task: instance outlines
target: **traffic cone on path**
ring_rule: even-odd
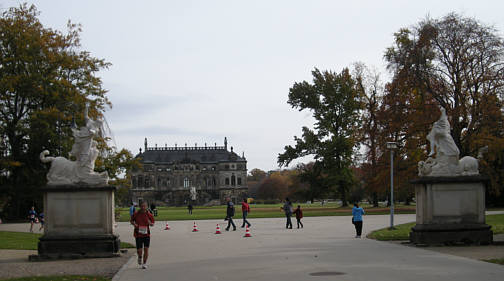
[[[198,232],[199,231],[195,222],[194,221],[193,228],[192,232]]]
[[[216,229],[215,235],[216,234],[221,234],[221,230],[219,224],[217,224]]]
[[[170,227],[167,221],[166,224],[164,231],[165,230],[170,230]]]
[[[244,237],[252,237],[248,226],[247,225],[246,230]]]

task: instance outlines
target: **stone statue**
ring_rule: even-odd
[[[427,139],[430,143],[431,148],[428,159],[425,161],[420,161],[418,164],[418,172],[419,176],[448,176],[471,175],[479,175],[478,159],[470,156],[466,156],[459,160],[459,150],[454,141],[450,133],[450,125],[444,108],[440,106],[441,116],[433,125],[433,127],[427,137]],[[481,158],[483,153],[487,151],[489,147],[485,147],[479,150],[478,158]]]
[[[98,173],[94,172],[95,162],[98,156],[97,142],[93,138],[101,135],[103,124],[103,119],[93,120],[88,117],[88,106],[86,105],[85,114],[84,112],[86,125],[76,129],[72,129],[74,138],[74,143],[70,155],[75,157],[77,161],[72,161],[63,157],[46,157],[50,153],[46,150],[40,153],[40,160],[45,163],[51,163],[51,167],[47,175],[48,183],[50,185],[79,184],[94,185],[106,185],[108,182],[108,175],[106,172]]]
[[[192,200],[196,200],[197,198],[197,194],[196,189],[195,187],[191,187],[190,190],[191,198]]]
[[[460,152],[453,139],[450,133],[450,125],[444,108],[440,106],[441,116],[439,120],[435,122],[430,132],[427,136],[431,146],[431,150],[428,157],[435,155],[436,151],[438,156],[444,155],[445,156],[458,157]]]

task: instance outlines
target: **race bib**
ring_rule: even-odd
[[[31,217],[32,219],[36,217],[34,215],[30,215],[30,219]]]
[[[148,227],[146,226],[139,226],[138,233],[141,234],[148,234]]]

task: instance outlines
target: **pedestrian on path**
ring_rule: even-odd
[[[30,222],[30,232],[33,232],[33,227],[34,223],[36,223],[37,218],[37,214],[34,206],[32,206],[28,213],[28,217]]]
[[[352,209],[352,223],[354,224],[356,231],[356,238],[361,238],[362,229],[363,223],[362,215],[365,213],[363,209],[360,207],[359,207],[358,203],[354,203],[354,207]]]
[[[299,229],[301,224],[301,228],[303,228],[303,222],[302,224],[301,220],[303,217],[303,213],[301,209],[301,207],[302,206],[298,205],[296,211],[295,209],[294,213],[296,216],[297,224],[297,228]]]
[[[290,198],[286,198],[283,207],[281,207],[281,210],[283,210],[285,214],[286,218],[286,228],[288,229],[292,229],[292,223],[291,218],[293,211],[292,204],[289,199]]]
[[[193,207],[192,204],[189,203],[187,208],[188,208],[189,215],[190,213],[191,215],[193,211]]]
[[[136,241],[136,245],[138,258],[138,263],[141,268],[145,269],[147,268],[146,263],[148,259],[150,242],[150,226],[154,226],[154,218],[152,214],[147,210],[147,204],[145,201],[140,204],[140,210],[134,213],[134,214],[131,218],[130,222],[134,227],[134,236]]]
[[[245,227],[245,224],[247,224],[249,228],[251,225],[246,218],[247,218],[248,213],[250,213],[250,207],[248,203],[246,198],[244,198],[242,204],[242,209],[243,223],[241,227]]]
[[[129,210],[130,218],[133,216],[136,210],[135,211],[135,206],[133,202],[132,202],[130,207]]]
[[[43,228],[45,223],[45,219],[44,214],[42,211],[38,216],[39,217],[40,227],[39,231],[41,231]]]
[[[233,226],[233,231],[236,231],[236,226],[233,221],[233,217],[235,214],[235,208],[233,203],[228,196],[227,198],[226,196],[227,206],[226,215],[226,219],[228,222],[228,224],[225,230],[228,231],[231,225]]]

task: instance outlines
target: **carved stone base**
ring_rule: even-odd
[[[38,249],[38,255],[31,256],[29,260],[62,259],[76,258],[107,257],[118,256],[120,244],[119,236],[114,233],[114,186],[61,185],[50,185],[43,188],[44,196],[44,209],[46,221],[44,228],[44,235],[39,238]]]
[[[410,242],[416,244],[425,244],[429,245],[442,244],[456,244],[460,243],[469,244],[478,244],[482,245],[491,244],[493,241],[493,232],[490,230],[491,226],[484,224],[453,224],[451,225],[415,225],[410,233]]]
[[[69,259],[92,258],[96,258],[115,257],[119,256],[120,242],[119,237],[115,235],[93,235],[95,236],[72,237],[41,237],[38,246],[38,255],[33,255],[29,256],[29,261],[35,261],[55,259]]]
[[[453,177],[423,177],[410,182],[415,183],[416,209],[416,226],[412,228],[410,235],[410,242],[417,244],[435,244],[468,243],[487,244],[492,243],[493,237],[492,232],[489,225],[485,224],[485,186],[489,179],[481,176],[455,176]]]

